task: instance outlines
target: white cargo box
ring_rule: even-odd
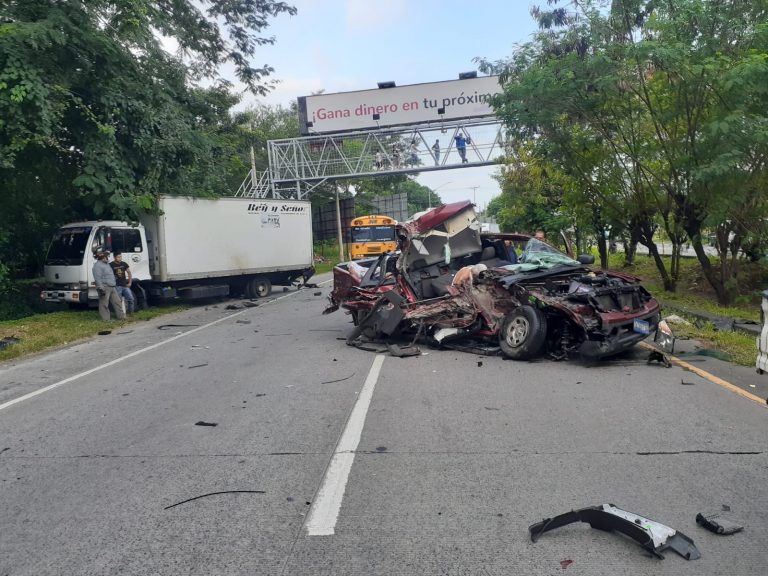
[[[207,199],[181,197],[160,197],[159,202],[162,216],[147,215],[140,220],[147,230],[151,258],[150,267],[153,280],[162,282],[252,274],[309,268],[313,263],[311,207],[309,201],[232,198]]]

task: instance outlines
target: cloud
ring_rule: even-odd
[[[476,201],[479,208],[484,208],[495,197],[501,193],[498,182],[493,179],[492,175],[498,172],[498,166],[483,166],[485,167],[462,168],[421,173],[416,180],[421,184],[436,190],[443,203],[450,203],[468,199]]]
[[[245,95],[239,108],[245,107],[255,104],[282,105],[286,108],[300,96],[307,96],[322,90],[328,93],[335,92],[341,92],[359,90],[367,87],[361,86],[359,80],[350,78],[340,77],[329,79],[324,79],[317,77],[294,77],[280,80],[279,84],[265,97],[255,97],[249,94]],[[235,89],[243,90],[245,86],[238,82]]]
[[[264,97],[256,97],[250,94],[245,95],[239,107],[246,107],[257,104],[280,105],[287,107],[292,103],[300,96],[306,96],[323,89],[323,81],[319,78],[292,78],[288,79],[282,79],[279,84]]]
[[[347,29],[353,33],[362,33],[372,31],[381,32],[383,28],[400,22],[406,17],[408,4],[405,0],[346,0],[346,15]]]

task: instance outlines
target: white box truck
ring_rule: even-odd
[[[311,208],[309,202],[293,200],[233,198],[210,199],[166,196],[159,198],[160,215],[145,213],[135,225],[119,221],[91,221],[68,224],[57,231],[49,248],[44,267],[47,288],[40,297],[47,302],[64,302],[74,305],[96,304],[98,297],[92,275],[95,251],[105,250],[123,252],[123,261],[129,264],[134,281],[132,285],[139,305],[150,299],[184,298],[189,299],[243,294],[252,298],[269,295],[273,284],[286,285],[307,280],[314,273],[313,260]]]

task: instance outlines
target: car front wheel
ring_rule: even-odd
[[[545,342],[547,329],[546,324],[546,319],[543,313],[537,309],[530,306],[525,305],[517,308],[504,317],[499,335],[499,342],[502,353],[509,358],[516,360],[528,360],[539,354]]]

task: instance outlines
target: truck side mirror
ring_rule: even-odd
[[[112,241],[111,228],[105,226],[101,226],[94,232],[92,250],[94,254],[100,251],[107,251],[112,252]]]
[[[592,264],[595,262],[595,258],[593,255],[589,255],[583,254],[585,255],[580,255],[577,257],[577,261],[582,264],[586,264],[587,265]]]

